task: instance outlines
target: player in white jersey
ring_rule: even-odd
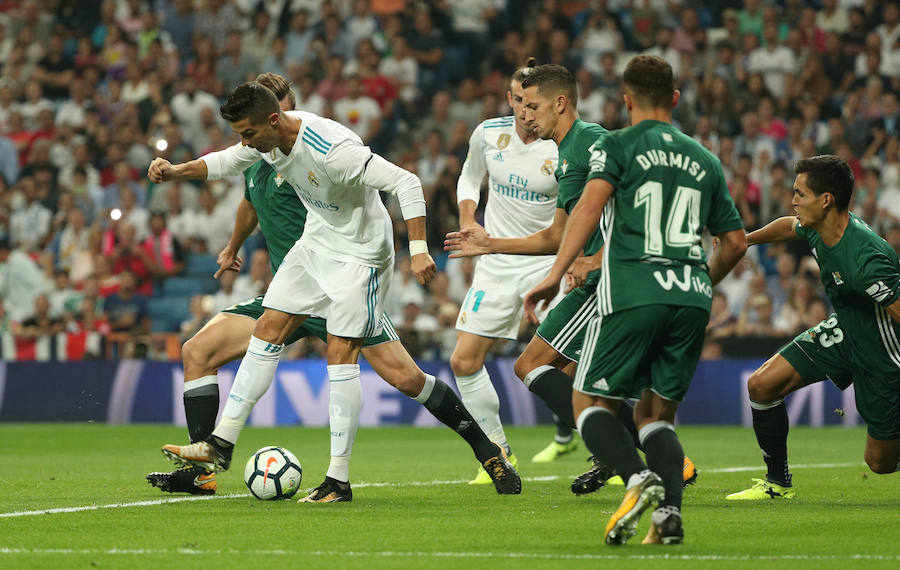
[[[516,71],[510,81],[507,98],[514,115],[484,121],[471,133],[469,151],[457,184],[460,228],[476,227],[475,212],[479,204],[481,185],[486,173],[488,178],[488,196],[484,219],[486,232],[495,237],[519,237],[533,234],[548,227],[555,216],[558,187],[554,174],[558,157],[556,144],[551,140],[542,140],[525,124],[521,82],[534,67],[533,58],[526,66]],[[499,400],[484,363],[487,354],[498,338],[516,339],[524,313],[523,300],[525,294],[553,264],[553,256],[522,256],[501,254],[482,257],[478,260],[472,284],[463,303],[456,323],[457,343],[450,361],[463,402],[490,438],[507,450],[513,465],[517,465],[505,435],[499,416]],[[491,483],[491,478],[480,468],[478,474],[469,484]],[[567,444],[573,441],[569,431]]]
[[[178,179],[215,179],[238,174],[263,158],[292,186],[308,211],[304,233],[284,258],[262,302],[266,312],[258,319],[218,425],[208,439],[185,446],[166,445],[162,450],[176,462],[223,470],[228,468],[233,448],[254,404],[271,384],[287,336],[312,314],[327,319],[327,357],[330,397],[331,460],[325,482],[302,501],[329,502],[349,499],[349,458],[358,425],[361,397],[358,358],[364,337],[380,333],[384,298],[390,287],[394,256],[391,220],[379,197],[379,190],[397,194],[409,234],[412,271],[423,285],[437,272],[425,241],[425,204],[419,178],[372,153],[353,132],[339,124],[307,112],[282,111],[273,92],[254,81],[237,86],[219,112],[241,139],[240,144],[176,166],[162,159],[153,160],[147,174],[153,182]],[[465,413],[456,429],[469,443],[497,485],[498,492],[520,492],[519,478],[500,450],[480,431],[470,432]]]

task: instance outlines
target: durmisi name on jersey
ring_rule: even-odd
[[[336,211],[340,209],[339,205],[333,202],[327,202],[314,198],[308,191],[301,187],[297,191],[306,202],[310,205],[317,208],[329,211]]]
[[[547,202],[552,200],[551,196],[537,192],[527,190],[528,179],[515,174],[510,174],[508,178],[508,184],[503,184],[495,183],[492,185],[494,191],[502,195],[525,201],[534,202]]]
[[[648,170],[653,166],[662,166],[681,169],[687,172],[699,182],[706,176],[706,172],[697,161],[684,154],[656,149],[649,149],[634,157],[643,170]]]

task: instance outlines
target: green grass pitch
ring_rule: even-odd
[[[673,547],[639,545],[650,522],[646,513],[637,534],[627,546],[615,548],[602,545],[603,528],[624,494],[623,487],[604,488],[590,496],[576,497],[569,490],[570,479],[587,468],[585,448],[552,464],[534,465],[528,459],[550,440],[551,428],[511,428],[507,433],[521,462],[522,496],[497,496],[493,488],[464,485],[475,473],[475,463],[464,443],[447,429],[361,428],[356,441],[351,472],[355,495],[352,503],[321,505],[258,501],[249,496],[242,482],[243,464],[253,451],[269,443],[284,446],[296,454],[303,465],[303,490],[321,483],[328,460],[328,430],[297,428],[249,428],[241,435],[232,470],[221,475],[215,498],[178,500],[147,485],[144,474],[171,468],[159,451],[160,445],[185,441],[185,430],[168,426],[46,425],[4,424],[0,428],[0,568],[366,568],[711,568],[900,568],[900,475],[876,476],[862,463],[865,429],[794,428],[790,442],[797,499],[748,504],[724,501],[725,494],[744,488],[764,471],[751,429],[685,426],[678,429],[686,451],[701,471],[698,484],[685,490],[685,545]]]

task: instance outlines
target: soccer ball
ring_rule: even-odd
[[[289,499],[298,491],[302,477],[301,465],[296,456],[286,449],[276,446],[267,446],[254,453],[247,462],[244,472],[244,479],[247,486],[253,496],[261,500]]]

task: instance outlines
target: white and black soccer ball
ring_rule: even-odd
[[[261,500],[271,500],[286,499],[292,497],[299,489],[302,477],[302,471],[300,463],[294,454],[283,448],[276,446],[267,446],[254,453],[247,462],[244,472],[244,479],[247,486],[253,496]]]

